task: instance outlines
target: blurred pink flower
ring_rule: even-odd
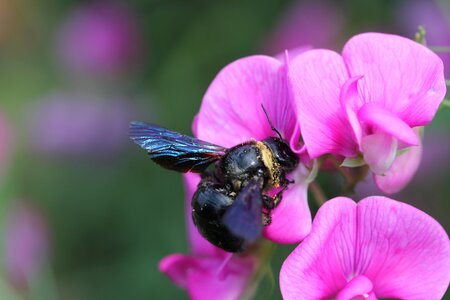
[[[327,202],[320,208],[314,220],[311,233],[290,255],[283,264],[280,275],[280,286],[284,299],[363,299],[391,298],[402,299],[441,299],[447,289],[450,278],[450,242],[448,236],[439,223],[423,212],[406,204],[382,197],[371,197],[364,199],[357,204],[349,198],[338,197]]]
[[[10,143],[11,139],[10,135],[10,131],[9,127],[5,118],[0,114],[0,177],[2,173],[2,170],[6,167],[8,158],[9,157],[10,147]]]
[[[6,228],[5,238],[4,242],[5,246],[5,260],[7,276],[13,286],[20,291],[26,291],[36,278],[43,263],[45,262],[48,250],[48,229],[45,221],[43,217],[37,209],[29,204],[21,202],[9,212]]]
[[[429,46],[441,46],[450,47],[450,4],[444,1],[428,0],[414,0],[410,1],[401,1],[396,10],[396,15],[397,27],[407,36],[413,37],[417,31],[419,25],[424,25],[426,32],[426,41]],[[446,52],[436,52],[440,56],[444,63],[444,69],[446,77],[450,77],[450,54],[447,50]]]
[[[105,99],[99,96],[91,94],[79,94],[60,92],[56,92],[45,98],[33,113],[31,120],[31,140],[33,148],[44,154],[71,155],[78,155],[95,154],[107,156],[115,153],[127,144],[128,123],[132,114],[130,106],[127,102],[121,100]]]
[[[250,56],[234,61],[222,69],[210,85],[203,99],[201,107],[193,125],[193,133],[200,139],[228,148],[253,139],[262,140],[274,134],[261,106],[263,104],[274,126],[294,150],[298,148],[299,138],[299,132],[288,78],[289,74],[287,64],[288,58],[286,53],[286,63],[268,56]],[[307,201],[307,186],[306,179],[308,175],[301,163],[295,172],[288,176],[295,181],[283,194],[283,198],[279,205],[271,212],[272,223],[264,227],[263,234],[266,238],[279,243],[296,243],[300,241],[309,233],[311,226],[311,216]]]
[[[102,74],[116,73],[124,70],[134,64],[139,57],[141,50],[142,43],[138,26],[136,23],[136,18],[125,4],[112,1],[94,1],[93,3],[85,4],[79,7],[71,13],[69,15],[62,25],[58,33],[57,40],[57,49],[64,64],[74,71],[84,73]]]
[[[294,94],[296,98],[297,112],[304,142],[309,155],[313,159],[325,154],[333,154],[354,159],[363,158],[375,175],[378,187],[385,192],[397,191],[407,184],[417,168],[417,164],[404,165],[403,169],[395,168],[396,176],[390,176],[391,167],[395,166],[397,151],[420,144],[420,139],[413,128],[426,125],[432,120],[446,92],[442,61],[431,51],[418,43],[399,36],[376,33],[365,33],[354,37],[345,44],[342,56],[330,50],[310,50],[298,56],[291,61],[290,68]],[[420,155],[421,151],[416,151],[410,154]]]
[[[300,47],[308,46],[317,47],[332,47],[338,38],[342,33],[343,21],[343,17],[339,8],[334,1],[315,1],[310,0],[306,1],[296,1],[289,7],[288,7],[273,31],[266,40],[263,47],[267,53],[274,55],[287,49],[291,50]],[[295,53],[290,52],[291,59],[295,56]]]
[[[188,172],[184,177],[186,193],[186,217],[188,228],[188,236],[191,252],[189,255],[179,254],[173,254],[168,256],[161,260],[159,267],[161,272],[165,273],[177,286],[187,290],[191,299],[198,300],[207,300],[211,299],[226,300],[239,299],[245,292],[251,282],[252,277],[258,266],[258,258],[250,254],[244,256],[240,256],[226,252],[214,246],[201,236],[193,223],[191,214],[192,212],[191,205],[192,197],[196,190],[200,179],[197,175]]]

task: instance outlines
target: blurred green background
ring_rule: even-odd
[[[306,1],[278,0],[242,1],[172,0],[87,1],[51,0],[0,0],[0,209],[1,255],[0,299],[186,299],[186,294],[158,272],[158,261],[166,255],[178,252],[187,253],[181,174],[163,170],[148,159],[143,151],[129,141],[127,135],[128,122],[135,119],[153,122],[183,133],[190,133],[190,126],[209,84],[220,69],[237,58],[258,53],[274,55],[288,48],[303,46],[326,47],[339,51],[348,38],[360,32],[371,31],[389,32],[413,37],[418,25],[426,25],[428,45],[450,47],[450,3],[446,1],[390,1],[386,0]],[[425,135],[425,156],[414,182],[396,198],[413,204],[437,219],[449,231],[450,187],[449,183],[450,139],[448,133],[450,114],[449,109],[441,111]],[[27,223],[31,217],[31,228],[18,230],[31,240],[19,241],[15,265],[32,264],[42,256],[26,253],[25,248],[45,253],[39,269],[27,274],[10,275],[7,251],[13,224],[19,210]],[[259,293],[256,299],[281,299],[277,283],[280,264],[294,247],[279,245],[273,260],[274,286]],[[338,195],[338,178],[323,175],[322,181],[328,196]],[[444,61],[450,70],[449,54],[443,54]]]

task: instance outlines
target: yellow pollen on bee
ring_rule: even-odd
[[[256,145],[257,147],[260,151],[262,158],[262,160],[265,166],[269,172],[270,178],[270,186],[275,188],[280,186],[279,169],[280,166],[276,162],[273,156],[272,151],[262,142],[257,140]]]

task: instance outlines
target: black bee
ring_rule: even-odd
[[[279,137],[270,137],[260,141],[251,140],[233,147],[229,149],[169,130],[156,125],[142,122],[131,122],[130,127],[130,138],[149,153],[150,158],[162,167],[180,172],[191,172],[200,173],[202,178],[192,200],[192,214],[193,220],[199,231],[209,242],[229,252],[242,252],[261,235],[262,226],[270,223],[270,210],[274,208],[282,198],[282,194],[290,182],[286,179],[286,174],[295,169],[298,163],[298,159],[276,129],[272,128]]]

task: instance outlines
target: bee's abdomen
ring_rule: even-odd
[[[200,233],[211,243],[229,252],[242,252],[245,248],[245,239],[234,235],[230,232],[223,222],[223,216],[226,211],[233,202],[234,198],[229,193],[226,189],[219,185],[212,183],[205,179],[199,186],[192,200],[192,218]]]

